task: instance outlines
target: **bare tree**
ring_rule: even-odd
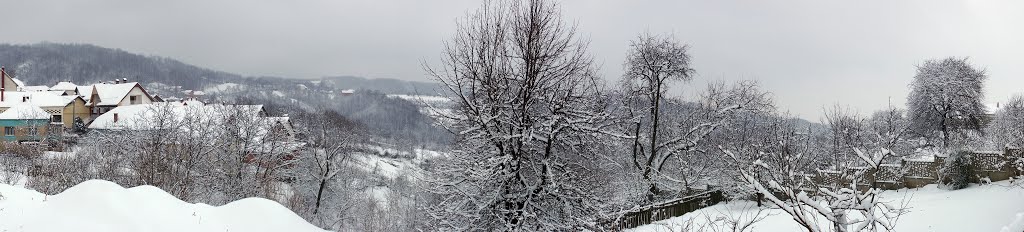
[[[309,146],[312,150],[307,159],[311,159],[315,165],[315,175],[318,183],[313,214],[319,214],[321,203],[324,197],[325,190],[330,182],[334,181],[338,174],[342,172],[342,166],[351,158],[350,154],[357,141],[359,128],[342,116],[333,111],[321,109],[307,123],[309,136]]]
[[[870,139],[875,148],[884,148],[894,152],[896,155],[911,153],[910,146],[908,143],[911,133],[908,120],[905,116],[905,110],[894,107],[890,105],[888,108],[874,112],[868,122],[868,126],[872,135]]]
[[[457,103],[454,113],[444,115],[455,123],[449,129],[457,134],[457,149],[448,159],[439,161],[427,180],[430,192],[435,194],[436,203],[426,208],[436,230],[577,230],[591,225],[601,203],[599,178],[603,170],[595,163],[601,160],[599,149],[607,144],[601,140],[610,134],[611,118],[604,110],[606,104],[598,77],[594,76],[594,66],[585,41],[578,38],[574,27],[565,24],[557,6],[547,0],[487,2],[479,9],[460,22],[456,35],[447,43],[440,67],[426,70],[445,87],[452,101]]]
[[[675,164],[684,173],[689,173],[691,177],[678,177],[684,179],[688,178],[692,179],[700,177],[692,174],[699,174],[711,169],[705,168],[706,162],[712,162],[707,159],[701,160],[699,154],[707,151],[699,149],[702,142],[718,129],[725,127],[734,117],[742,112],[751,112],[770,108],[771,103],[768,93],[760,90],[756,82],[744,81],[731,85],[720,82],[709,84],[696,103],[690,103],[679,100],[666,101],[672,103],[671,114],[675,116],[666,123],[661,133],[665,139],[654,145],[651,149],[657,153],[634,152],[631,161],[634,167],[641,172],[641,180],[647,184],[647,201],[653,201],[656,197],[665,193],[659,186],[661,181],[666,179],[671,180],[671,172],[664,172],[665,168],[673,161],[673,157],[691,152],[699,152],[694,156],[674,159],[675,161],[686,162],[700,161],[705,164],[692,163],[686,164],[681,163]],[[686,185],[691,181],[681,181]]]
[[[950,137],[952,133],[964,131],[980,131],[980,116],[985,113],[985,107],[982,102],[984,94],[984,82],[987,77],[984,70],[977,69],[970,64],[966,58],[947,58],[939,60],[929,60],[917,67],[917,72],[911,85],[911,91],[908,97],[908,109],[911,126],[916,132],[929,137],[936,132],[940,133],[943,148],[950,146]]]
[[[803,174],[812,161],[797,149],[787,148],[795,145],[792,139],[780,139],[778,147],[761,154],[744,156],[722,149],[735,162],[740,181],[767,199],[769,203],[781,209],[807,232],[842,231],[894,231],[898,218],[908,212],[906,205],[909,201],[907,197],[898,203],[883,201],[880,197],[881,190],[872,188],[864,192],[856,189],[858,182],[867,181],[862,179],[863,173],[857,173],[849,186],[834,188],[819,185]],[[856,158],[876,170],[890,152],[883,149],[871,155],[866,154],[855,148]],[[819,193],[815,198],[808,190]]]
[[[660,191],[651,180],[654,163],[663,147],[657,144],[664,141],[659,140],[660,119],[663,101],[670,83],[676,81],[689,81],[695,71],[690,67],[691,59],[687,51],[688,47],[680,43],[670,36],[657,36],[649,34],[642,34],[636,40],[632,41],[625,64],[625,73],[622,80],[626,103],[633,106],[626,108],[635,125],[632,131],[633,141],[631,148],[634,161],[643,159],[637,167],[642,170],[642,179],[652,183],[650,192],[656,194]]]
[[[853,148],[861,147],[865,147],[868,142],[868,129],[864,119],[855,112],[842,106],[837,105],[832,108],[824,110],[824,121],[829,130],[828,137],[830,144],[830,149],[829,153],[832,160],[827,164],[836,167],[842,167],[856,160],[851,160]]]

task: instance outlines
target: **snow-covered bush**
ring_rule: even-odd
[[[905,206],[882,201],[879,195],[881,190],[872,188],[865,191],[856,191],[857,183],[866,180],[858,179],[861,175],[855,175],[849,186],[841,186],[834,189],[817,185],[805,176],[796,173],[801,163],[806,161],[801,154],[789,154],[782,152],[775,154],[768,154],[754,160],[748,160],[730,151],[725,151],[738,165],[739,177],[747,186],[764,195],[767,201],[792,217],[793,220],[807,231],[814,232],[879,231],[893,231],[900,216],[908,212]],[[886,157],[892,154],[884,149],[871,155],[865,154],[855,148],[856,157],[872,168],[878,168]],[[817,187],[818,196],[816,197],[805,191],[806,187]]]
[[[37,157],[41,154],[40,150],[32,146],[15,142],[0,142],[0,154],[11,154],[19,156],[26,159],[32,159]]]
[[[939,171],[939,182],[942,187],[950,190],[954,190],[966,188],[971,181],[972,177],[970,154],[967,152],[955,152],[943,161],[944,162],[938,171]]]

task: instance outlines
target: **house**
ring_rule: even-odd
[[[260,154],[290,152],[295,152],[288,147],[301,147],[301,144],[295,142],[295,131],[288,117],[268,117],[263,105],[240,105],[206,104],[199,101],[184,101],[180,102],[159,102],[151,104],[120,106],[112,109],[96,117],[88,126],[91,130],[110,131],[160,131],[164,133],[179,133],[184,136],[207,135],[213,135],[236,136],[237,141],[244,141],[240,145],[253,154]]]
[[[90,86],[80,86],[76,88],[76,93],[86,99],[88,106],[92,109],[92,113],[94,117],[105,113],[118,106],[124,106],[144,104],[150,104],[154,102],[153,97],[137,82],[127,82],[126,78],[110,83],[95,84]]]
[[[18,91],[21,85],[22,85],[20,81],[16,80],[13,76],[10,75],[9,76],[4,67],[0,67],[0,89],[4,90],[13,91]]]
[[[87,123],[90,117],[90,108],[86,105],[86,101],[79,96],[75,95],[71,96],[65,96],[60,92],[49,92],[51,91],[36,92],[0,91],[0,110],[5,110],[13,106],[26,104],[38,107],[42,109],[51,116],[48,117],[50,123],[63,125],[66,128],[73,128],[74,118],[80,118]]]
[[[50,114],[41,108],[28,104],[18,104],[5,109],[0,115],[0,125],[3,129],[2,141],[40,141],[46,137],[49,127]]]
[[[296,133],[290,119],[287,115],[280,117],[265,117],[271,132],[274,133],[274,137],[278,138],[282,141],[296,141]]]
[[[63,92],[62,96],[63,95],[78,95],[76,89],[77,91],[78,86],[75,84],[71,82],[67,81],[62,81],[64,82],[58,82],[53,86],[48,88],[49,91],[59,92]]]

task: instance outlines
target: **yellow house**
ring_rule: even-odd
[[[28,92],[6,91],[0,91],[0,110],[5,110],[13,106],[25,104],[35,106],[40,108],[50,115],[49,119],[49,123],[54,124],[61,124],[66,128],[72,128],[75,118],[81,118],[84,123],[88,123],[90,118],[90,108],[82,97],[76,95],[68,96],[60,95],[60,92]]]

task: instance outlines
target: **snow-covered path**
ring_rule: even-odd
[[[147,186],[124,188],[114,183],[101,180],[89,180],[56,195],[47,195],[15,186],[0,184],[0,231],[35,231],[42,232],[75,231],[273,231],[323,231],[307,222],[283,206],[273,201],[260,198],[248,198],[217,207],[201,204],[193,204],[182,201],[155,187]]]
[[[886,192],[882,194],[883,199],[898,202],[903,196],[910,197],[909,205],[911,212],[900,218],[895,229],[901,232],[936,232],[989,231],[998,232],[1013,224],[1007,231],[1017,232],[1024,231],[1024,222],[1014,222],[1018,213],[1024,213],[1024,187],[1004,187],[1009,184],[1004,181],[986,185],[973,185],[965,189],[953,191],[942,190],[933,185],[915,189]],[[706,224],[708,218],[713,219],[742,217],[747,221],[757,210],[755,203],[747,201],[740,201],[720,204],[706,208],[681,216],[636,228],[632,231],[680,231],[680,227],[688,220],[692,220],[696,224]],[[769,210],[765,213],[771,214],[753,225],[753,231],[803,231],[792,220],[790,216],[779,210]]]

